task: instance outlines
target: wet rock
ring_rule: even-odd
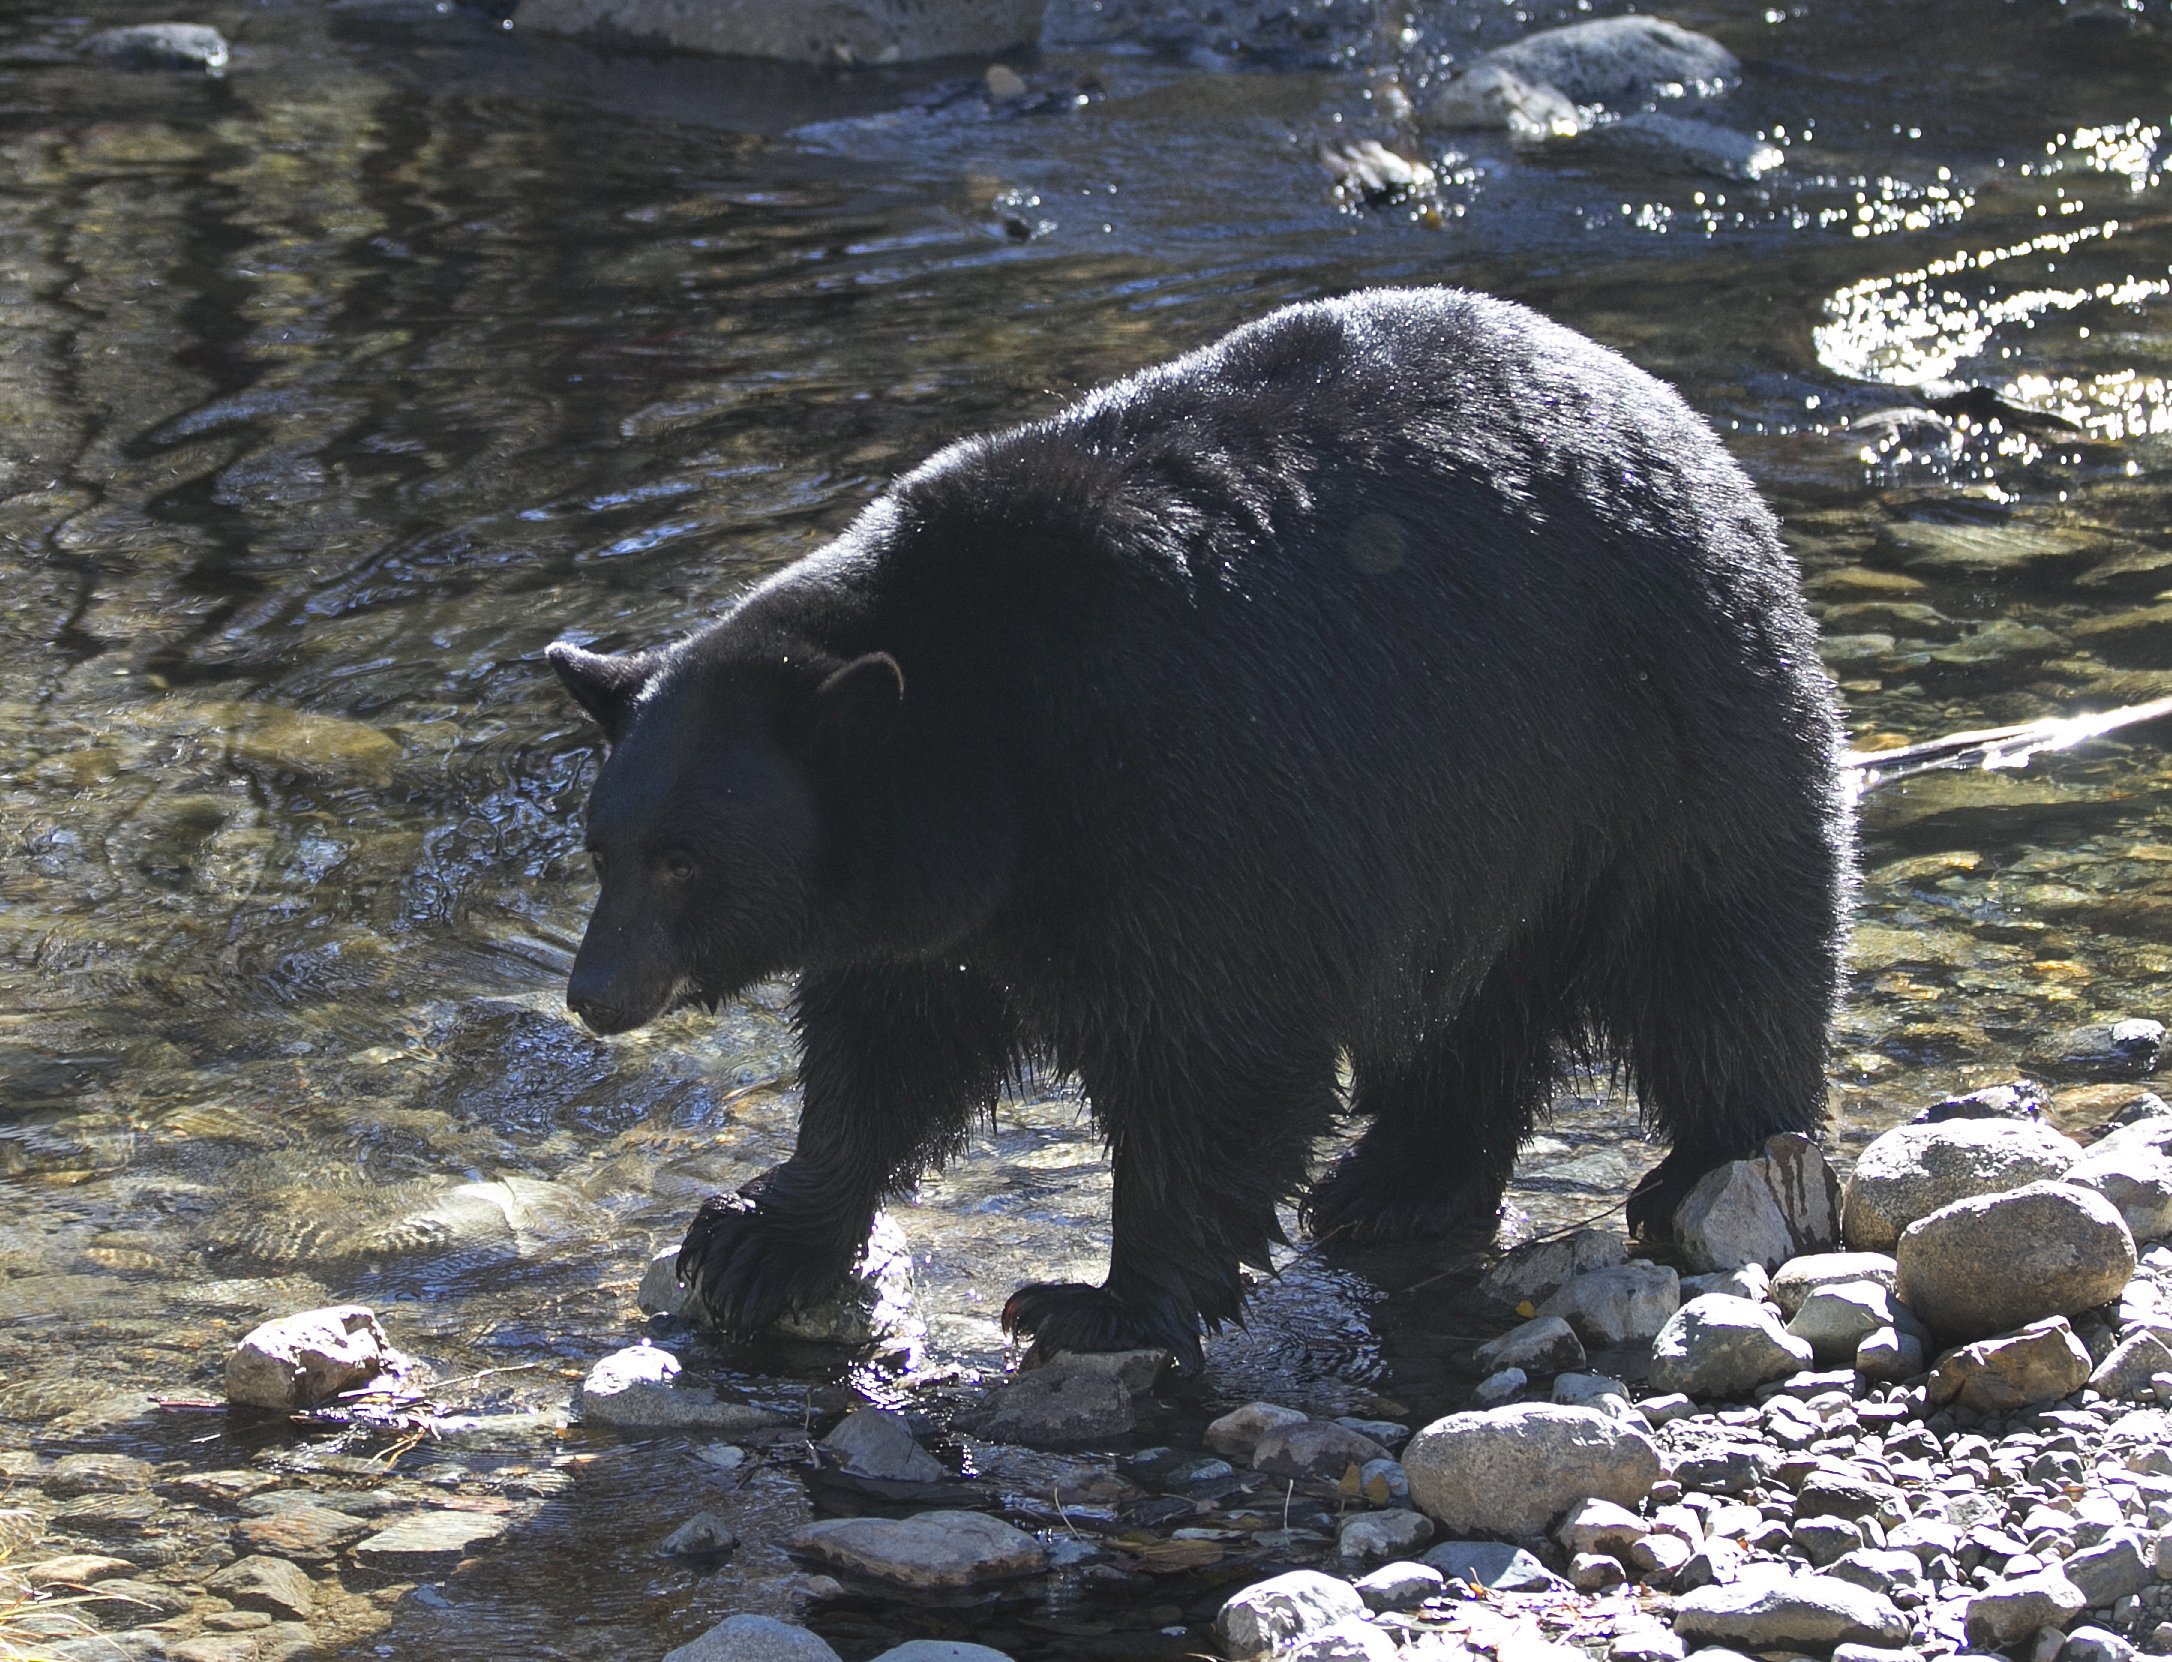
[[[2089,1146],[2063,1180],[2102,1194],[2116,1207],[2137,1240],[2156,1239],[2172,1232],[2172,1118],[2141,1116]]]
[[[41,1482],[41,1488],[58,1499],[90,1494],[134,1492],[149,1487],[154,1470],[148,1462],[127,1455],[96,1453],[78,1453],[61,1456]]]
[[[662,1662],[841,1662],[836,1651],[812,1632],[765,1616],[741,1614],[729,1617],[693,1640],[668,1652]]]
[[[890,1411],[871,1407],[853,1410],[818,1445],[836,1459],[841,1470],[853,1476],[908,1482],[939,1482],[950,1474],[935,1457],[919,1446],[904,1416]]]
[[[1925,1391],[1933,1404],[1954,1403],[1979,1413],[2005,1412],[2062,1397],[2082,1387],[2092,1371],[2088,1354],[2063,1316],[2032,1324],[2016,1334],[1982,1341],[1947,1354],[1933,1371]]]
[[[1301,1424],[1272,1427],[1256,1443],[1251,1462],[1252,1468],[1272,1475],[1338,1482],[1346,1472],[1389,1457],[1386,1450],[1369,1438],[1334,1423],[1307,1420]]]
[[[1386,1510],[1347,1514],[1337,1530],[1337,1553],[1343,1560],[1360,1566],[1405,1559],[1426,1547],[1435,1533],[1431,1520],[1412,1510]]]
[[[952,1589],[978,1586],[1040,1572],[1046,1565],[1046,1553],[1035,1539],[996,1519],[967,1511],[931,1511],[903,1519],[865,1517],[822,1520],[792,1532],[784,1543],[788,1551],[838,1570],[916,1589]]]
[[[2089,1378],[2088,1385],[2106,1399],[2131,1397],[2142,1388],[2150,1385],[2156,1373],[2172,1371],[2172,1347],[2155,1333],[2145,1330],[2122,1341]]]
[[[340,1549],[371,1531],[371,1523],[361,1517],[304,1499],[262,1516],[246,1518],[235,1529],[235,1544],[243,1555],[256,1554],[304,1563],[328,1562]]]
[[[626,38],[666,48],[725,56],[778,59],[801,63],[879,65],[955,56],[988,56],[1035,44],[1040,36],[1043,0],[949,0],[938,6],[912,4],[910,0],[644,0],[522,0],[512,17],[516,27],[555,34]]]
[[[2128,1018],[2077,1027],[2062,1037],[2056,1063],[2063,1072],[2101,1079],[2133,1079],[2154,1073],[2159,1065],[2165,1038],[2164,1024],[2145,1018]]]
[[[1381,1613],[1412,1610],[1441,1593],[1446,1586],[1446,1577],[1438,1568],[1418,1562],[1400,1561],[1384,1565],[1354,1582],[1353,1589],[1372,1612]]]
[[[665,1536],[658,1546],[659,1555],[692,1559],[720,1559],[734,1550],[739,1542],[736,1532],[713,1512],[705,1510],[696,1513]]]
[[[1703,174],[1714,178],[1750,182],[1766,177],[1785,164],[1784,152],[1752,135],[1708,121],[1655,112],[1639,112],[1619,120],[1588,126],[1578,136],[1577,150],[1647,168]]]
[[[1743,1396],[1759,1384],[1808,1368],[1814,1357],[1810,1344],[1788,1333],[1768,1306],[1721,1295],[1705,1295],[1682,1307],[1655,1339],[1649,1383],[1655,1390],[1704,1397]]]
[[[2029,1080],[2016,1080],[1943,1099],[1919,1113],[1913,1123],[1937,1123],[1954,1119],[2007,1119],[2039,1122],[2044,1119],[2047,1105],[2042,1087]]]
[[[1427,127],[1450,130],[1504,130],[1520,141],[1533,143],[1574,136],[1583,126],[1574,101],[1554,87],[1528,80],[1502,65],[1480,60],[1435,89],[1419,113]]]
[[[1419,197],[1434,189],[1438,181],[1434,171],[1426,162],[1406,157],[1370,138],[1335,144],[1322,143],[1314,154],[1333,182],[1333,190],[1339,200],[1374,207],[1390,206]]]
[[[1497,1407],[1515,1401],[1523,1395],[1529,1384],[1529,1376],[1522,1367],[1508,1367],[1489,1374],[1471,1390],[1472,1405],[1479,1408]]]
[[[645,1343],[617,1351],[597,1363],[585,1378],[575,1399],[575,1413],[582,1424],[627,1429],[689,1429],[743,1432],[783,1423],[779,1415],[753,1405],[722,1401],[712,1387],[679,1383],[680,1364],[671,1353]]]
[[[2102,545],[2096,536],[2039,525],[1979,524],[1907,520],[1881,526],[1877,543],[1911,571],[1980,574],[2033,571],[2049,576],[2071,570],[2102,555]]]
[[[277,1617],[307,1620],[315,1606],[315,1587],[308,1575],[291,1561],[258,1554],[242,1558],[211,1577],[206,1584],[209,1591],[223,1597],[240,1609],[265,1611]]]
[[[1897,1264],[1889,1254],[1864,1252],[1832,1252],[1801,1255],[1782,1265],[1772,1278],[1770,1296],[1785,1317],[1792,1318],[1809,1295],[1820,1287],[1868,1280],[1891,1292],[1897,1284]]]
[[[1853,1363],[1862,1341],[1883,1329],[1893,1329],[1896,1324],[1894,1302],[1890,1288],[1869,1280],[1825,1285],[1807,1295],[1786,1328],[1789,1333],[1808,1342],[1820,1363]]]
[[[1587,1355],[1569,1322],[1559,1315],[1544,1315],[1525,1322],[1475,1351],[1473,1361],[1484,1374],[1512,1367],[1530,1374],[1550,1374],[1583,1367]]]
[[[358,1559],[378,1568],[419,1575],[450,1564],[480,1544],[505,1532],[510,1520],[503,1515],[447,1510],[418,1513],[402,1518],[356,1544],[354,1552]]]
[[[1561,1317],[1586,1346],[1607,1346],[1648,1340],[1656,1334],[1680,1304],[1678,1275],[1672,1268],[1647,1261],[1637,1261],[1580,1274],[1562,1285],[1539,1306],[1540,1317]]]
[[[1995,1583],[1968,1602],[1964,1617],[1966,1636],[1972,1645],[1990,1649],[2009,1647],[2030,1638],[2046,1627],[2062,1625],[2088,1607],[2084,1595],[2059,1571],[2049,1570]]]
[[[1366,1606],[1349,1584],[1315,1571],[1295,1570],[1242,1589],[1227,1600],[1216,1617],[1216,1630],[1226,1654],[1233,1658],[1254,1658],[1281,1653],[1298,1641],[1349,1620],[1364,1618]]]
[[[144,71],[173,70],[215,74],[227,65],[230,55],[228,44],[216,29],[204,25],[168,22],[100,30],[84,40],[83,51],[94,60],[116,68]]]
[[[2133,1239],[2115,1208],[2103,1196],[2059,1182],[2033,1182],[2006,1192],[1959,1200],[1910,1223],[1897,1248],[1898,1296],[1937,1336],[1953,1342],[2006,1332],[2047,1316],[2075,1314],[2119,1296],[2138,1262]]]
[[[1900,1126],[1877,1137],[1863,1151],[1845,1190],[1842,1227],[1848,1246],[1859,1251],[1894,1252],[1903,1230],[1931,1213],[1963,1199],[2002,1192],[2064,1174],[2081,1156],[2081,1146],[2044,1126],[2009,1120],[1956,1120],[1936,1124]]]
[[[2131,1529],[2116,1529],[2101,1542],[2069,1555],[2061,1566],[2063,1575],[2083,1594],[2090,1608],[2111,1608],[2118,1600],[2140,1594],[2155,1584],[2156,1578],[2151,1556],[2145,1552],[2142,1537]]]
[[[1625,15],[1540,31],[1478,57],[1448,81],[1423,113],[1430,122],[1444,126],[1511,126],[1513,118],[1537,119],[1557,131],[1564,124],[1554,107],[1565,107],[1571,133],[1578,104],[1630,111],[1652,100],[1713,96],[1737,78],[1739,66],[1731,53],[1714,41],[1657,18]]]
[[[896,1220],[885,1212],[877,1214],[866,1244],[849,1277],[838,1289],[811,1306],[780,1318],[771,1331],[786,1339],[913,1355],[925,1339],[925,1326],[915,1312],[915,1288],[909,1244]],[[667,1316],[701,1326],[707,1317],[697,1297],[679,1281],[677,1273],[677,1246],[656,1252],[646,1269],[635,1298],[643,1314]]]
[[[1049,1356],[1030,1360],[1022,1366],[1021,1372],[1039,1369],[1059,1368],[1075,1373],[1102,1374],[1113,1378],[1133,1397],[1149,1394],[1174,1363],[1173,1353],[1163,1348],[1144,1348],[1127,1351],[1082,1353],[1059,1352]]]
[[[995,1407],[978,1429],[988,1440],[1019,1443],[1038,1448],[1060,1447],[1123,1435],[1137,1423],[1133,1395],[1116,1372],[1067,1358],[1015,1375],[997,1396]]]
[[[1564,1582],[1530,1553],[1509,1543],[1485,1541],[1452,1541],[1439,1544],[1424,1555],[1422,1562],[1451,1581],[1460,1582],[1471,1588],[1510,1592],[1552,1591],[1561,1587]]]
[[[372,1311],[358,1304],[312,1310],[266,1322],[247,1333],[228,1357],[224,1376],[228,1402],[282,1413],[319,1406],[346,1392],[380,1383],[396,1385],[416,1373],[417,1363],[392,1348]]]
[[[1905,1641],[1911,1631],[1906,1618],[1886,1597],[1830,1576],[1808,1574],[1752,1579],[1697,1589],[1675,1601],[1675,1629],[1685,1641],[1741,1646],[1745,1650],[1794,1649],[1826,1650],[1846,1642],[1892,1647]]]
[[[1248,1466],[1259,1440],[1271,1428],[1304,1423],[1310,1417],[1299,1410],[1265,1402],[1253,1402],[1214,1419],[1205,1429],[1204,1440],[1208,1448],[1227,1459]]]
[[[1480,1276],[1478,1290],[1486,1299],[1511,1307],[1538,1303],[1576,1275],[1621,1264],[1626,1261],[1626,1243],[1620,1235],[1599,1229],[1580,1229],[1566,1236],[1527,1243],[1512,1250]]]
[[[13,1568],[10,1573],[16,1573],[32,1588],[64,1587],[89,1584],[111,1576],[122,1575],[135,1568],[129,1561],[100,1554],[71,1553]]]
[[[1589,1409],[1520,1404],[1487,1412],[1452,1414],[1420,1430],[1402,1454],[1416,1505],[1450,1530],[1514,1536],[1538,1533],[1577,1502],[1594,1497],[1633,1507],[1641,1502],[1662,1473],[1658,1454],[1648,1435],[1635,1425]]]

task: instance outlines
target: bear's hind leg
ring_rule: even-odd
[[[1019,1055],[1018,1025],[1000,988],[976,973],[951,965],[890,964],[807,973],[801,980],[795,1012],[803,1043],[803,1105],[795,1154],[734,1193],[712,1196],[698,1211],[679,1254],[678,1271],[718,1327],[735,1337],[752,1337],[786,1313],[817,1301],[846,1277],[864,1245],[880,1202],[957,1148],[976,1112],[990,1112]]]
[[[1754,870],[1706,865],[1659,899],[1609,982],[1605,1020],[1611,1040],[1627,1064],[1649,1124],[1672,1143],[1670,1153],[1635,1185],[1627,1205],[1630,1232],[1654,1244],[1671,1240],[1674,1211],[1701,1175],[1730,1160],[1754,1156],[1774,1133],[1816,1131],[1825,1115],[1827,1053],[1843,940],[1844,856],[1807,836],[1769,849]]]
[[[1110,1268],[1105,1284],[1037,1283],[1020,1288],[1004,1307],[1005,1327],[1032,1338],[1043,1353],[1167,1347],[1188,1372],[1203,1366],[1201,1332],[1241,1323],[1242,1267],[1270,1268],[1270,1247],[1284,1240],[1276,1206],[1300,1185],[1314,1141],[1329,1127],[1337,1106],[1333,1047],[1324,1035],[1299,1035],[1281,1055],[1269,1058],[1127,1056],[1080,1068],[1086,1091],[1111,1145],[1114,1174]]]
[[[1307,1228],[1317,1242],[1369,1245],[1466,1235],[1491,1237],[1518,1152],[1550,1092],[1560,1060],[1556,1033],[1566,1013],[1548,978],[1534,976],[1521,961],[1496,967],[1461,1011],[1408,1055],[1389,1059],[1354,1058],[1353,1112],[1371,1119],[1361,1137],[1314,1186],[1302,1208]]]

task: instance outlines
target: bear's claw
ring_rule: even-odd
[[[816,1241],[785,1224],[755,1200],[741,1194],[717,1194],[705,1201],[691,1224],[675,1265],[679,1279],[696,1295],[711,1324],[730,1338],[744,1340],[758,1335],[787,1314],[817,1302],[844,1280],[857,1247]]]
[[[1018,1289],[1005,1304],[1001,1321],[1006,1332],[1032,1338],[1034,1354],[1042,1356],[1155,1348],[1170,1350],[1180,1371],[1193,1374],[1204,1367],[1204,1354],[1197,1313],[1183,1309],[1174,1297],[1157,1297],[1138,1304],[1104,1287],[1072,1282],[1029,1284]]]

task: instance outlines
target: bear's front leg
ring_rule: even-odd
[[[677,1259],[678,1278],[697,1294],[712,1323],[734,1337],[751,1337],[787,1313],[816,1303],[845,1279],[863,1247],[879,1204],[957,1146],[974,1112],[990,1112],[1016,1053],[1016,1025],[1002,991],[977,973],[955,967],[902,964],[810,972],[801,979],[794,1016],[803,1041],[803,1106],[795,1154],[736,1193],[713,1196],[700,1208]]]
[[[1193,1058],[1124,1057],[1105,1066],[1081,1068],[1089,1098],[1110,1139],[1114,1172],[1110,1269],[1105,1284],[1035,1283],[1019,1289],[1005,1305],[1003,1323],[1045,1354],[1166,1347],[1186,1372],[1203,1367],[1202,1333],[1242,1324],[1243,1266],[1270,1269],[1270,1247],[1285,1240],[1275,1209],[1303,1180],[1314,1141],[1329,1127],[1336,1110],[1332,1046],[1324,1039],[1293,1053],[1249,1060],[1241,1067]]]

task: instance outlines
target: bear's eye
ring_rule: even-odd
[[[689,881],[695,875],[695,864],[692,858],[684,852],[674,851],[665,855],[662,862],[663,875],[670,881],[682,883]]]

